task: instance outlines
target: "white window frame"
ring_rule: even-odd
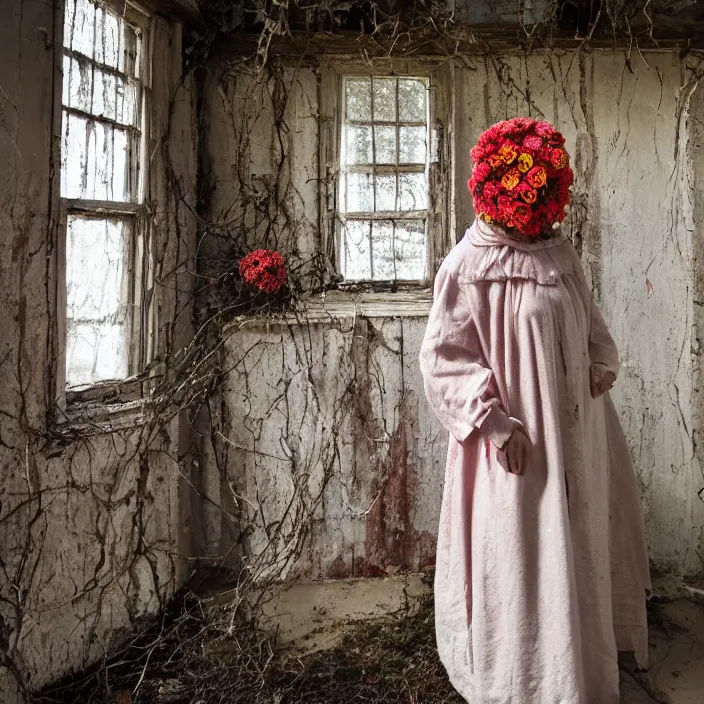
[[[425,157],[421,171],[420,163],[404,164],[399,162],[400,144],[396,144],[396,163],[391,165],[375,163],[374,153],[372,157],[372,163],[359,166],[345,163],[346,151],[344,129],[349,123],[347,117],[347,80],[357,77],[352,74],[343,75],[341,86],[342,90],[340,116],[341,124],[339,152],[340,156],[340,170],[337,219],[338,269],[342,274],[344,267],[344,232],[346,224],[351,221],[380,221],[419,220],[425,223],[424,237],[426,246],[426,256],[424,276],[407,282],[412,283],[427,281],[429,275],[428,238],[429,167],[431,154],[430,106],[431,102],[428,78],[423,76],[394,76],[395,79],[412,79],[424,81],[426,93],[426,106],[424,126],[426,130],[426,142]],[[348,211],[342,207],[346,199],[345,186],[346,176],[351,173],[393,174],[398,178],[401,174],[421,173],[425,176],[426,196],[426,208],[422,210],[406,211],[378,211],[374,208],[370,211]],[[404,122],[397,117],[393,124],[374,120],[372,105],[372,120],[368,124],[373,127],[377,125],[386,125],[395,127],[397,131],[403,126],[421,126],[420,123]],[[344,279],[348,283],[379,281],[405,281],[398,278],[384,280],[373,278],[374,262],[373,251],[370,242],[370,269],[372,273],[372,279]],[[387,77],[371,73],[371,95],[373,95],[374,80]],[[398,110],[398,84],[396,84],[395,102]],[[396,188],[400,187],[397,180]]]
[[[455,228],[452,154],[454,135],[453,121],[454,67],[452,62],[413,60],[379,60],[370,65],[357,59],[332,57],[321,62],[320,77],[319,174],[320,184],[320,228],[323,249],[329,266],[336,274],[336,291],[328,291],[325,296],[330,302],[351,300],[348,294],[354,294],[355,304],[371,303],[378,314],[385,308],[392,314],[396,300],[420,301],[419,313],[427,312],[427,303],[432,297],[432,282],[440,264],[453,245]],[[345,281],[341,275],[341,219],[338,205],[341,194],[341,154],[342,126],[344,118],[344,77],[349,76],[373,76],[422,78],[428,80],[428,153],[427,263],[425,280],[413,281],[384,280],[370,281]],[[411,304],[406,312],[411,315]],[[388,300],[388,309],[383,302]]]
[[[140,105],[140,143],[133,149],[130,177],[133,181],[134,196],[131,202],[59,198],[57,285],[57,359],[55,394],[63,420],[73,419],[72,409],[83,412],[81,408],[93,404],[121,404],[125,408],[138,402],[145,394],[144,375],[154,348],[152,317],[149,302],[153,297],[150,232],[147,205],[149,197],[149,179],[146,149],[149,137],[152,75],[151,65],[152,45],[151,37],[152,17],[145,8],[128,0],[94,0],[96,4],[114,12],[141,33],[138,75],[141,88],[138,98]],[[130,235],[126,254],[123,286],[127,289],[128,374],[125,378],[96,382],[90,386],[73,388],[67,387],[66,377],[67,317],[67,284],[66,249],[68,218],[73,214],[104,219],[113,216],[131,219]],[[61,153],[63,142],[60,125],[65,107],[61,87],[57,103]],[[58,54],[59,72],[63,74],[63,57],[70,52],[64,48],[62,39]],[[63,28],[63,8],[60,24]]]

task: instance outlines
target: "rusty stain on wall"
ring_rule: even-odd
[[[468,57],[453,67],[452,125],[455,182],[450,183],[458,238],[473,217],[465,183],[470,170],[469,149],[488,123],[521,113],[542,117],[560,125],[575,160],[577,176],[575,206],[565,227],[579,249],[594,291],[622,350],[623,372],[614,394],[638,468],[649,544],[655,568],[696,575],[702,568],[697,556],[704,524],[696,493],[701,472],[688,435],[693,421],[691,364],[685,354],[691,332],[688,312],[692,290],[689,184],[684,175],[685,151],[676,149],[680,136],[682,58],[673,53],[646,54],[627,68],[619,51],[597,51],[590,53],[557,52],[527,56]],[[443,456],[444,433],[430,419],[409,433],[409,420],[424,414],[421,382],[407,373],[417,365],[404,333],[386,333],[397,326],[421,336],[425,317],[396,319],[391,302],[387,310],[355,322],[361,338],[349,342],[347,363],[354,368],[352,387],[326,388],[325,394],[351,405],[351,417],[340,431],[341,443],[353,451],[339,462],[354,468],[348,487],[361,492],[360,500],[347,507],[345,496],[327,497],[314,524],[300,574],[313,577],[379,573],[430,560],[443,476],[443,464],[430,458]],[[219,186],[208,207],[216,219],[241,198],[239,183],[227,177],[227,163],[216,158],[229,138],[220,123],[234,124],[215,83],[205,90],[214,128],[203,144],[209,155],[209,175]],[[321,194],[297,187],[310,185],[310,175],[287,170],[286,181],[294,187],[299,210],[315,211]],[[310,131],[284,137],[296,148],[319,143],[315,121],[301,121]],[[313,67],[297,66],[297,80],[288,87],[295,93],[319,75]],[[258,140],[259,157],[250,153],[253,173],[269,162],[274,149]],[[308,107],[313,115],[320,92],[306,90]],[[383,331],[384,346],[376,344],[368,326]],[[380,401],[376,386],[383,376],[386,402]],[[408,548],[421,534],[428,548]],[[642,286],[647,277],[655,292],[648,298]],[[285,247],[289,236],[285,227],[276,242]],[[327,164],[317,183],[326,188]],[[383,439],[384,450],[374,447],[373,438]],[[413,539],[414,521],[424,526]],[[333,319],[346,317],[338,305]],[[352,516],[364,515],[364,529]],[[308,236],[299,228],[296,242]],[[677,468],[673,485],[670,466]],[[422,498],[413,495],[417,484]],[[412,405],[403,404],[414,393]]]

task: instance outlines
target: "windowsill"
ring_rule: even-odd
[[[127,429],[135,429],[143,424],[145,420],[146,399],[128,401],[121,401],[106,403],[98,401],[88,402],[75,402],[67,406],[57,419],[57,427],[71,432],[80,432],[86,434],[102,434]]]
[[[301,311],[308,320],[354,317],[359,316],[380,318],[397,317],[425,317],[429,314],[433,298],[432,287],[423,285],[408,286],[400,290],[392,290],[388,284],[384,287],[373,284],[345,284],[337,290],[329,291],[306,298],[301,303]]]
[[[241,316],[226,326],[225,331],[244,326],[301,325],[360,317],[375,318],[427,318],[431,308],[433,299],[432,287],[420,286],[392,292],[381,291],[374,284],[371,288],[365,285],[347,285],[343,288],[311,295],[301,300],[296,310],[288,313],[261,315]]]
[[[67,389],[66,394],[65,407],[57,410],[56,417],[57,428],[62,431],[101,434],[123,429],[139,427],[145,421],[145,411],[148,401],[144,391],[145,379],[141,377],[135,377],[124,380],[97,383],[88,387]]]
[[[68,388],[66,392],[67,405],[80,404],[95,402],[106,404],[122,403],[141,399],[143,395],[143,386],[145,379],[137,376],[126,379],[97,382],[82,388],[76,387]]]

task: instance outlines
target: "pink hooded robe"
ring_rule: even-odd
[[[633,651],[642,667],[647,661],[646,595],[650,580],[636,481],[625,437],[608,394],[594,400],[590,391],[590,376],[618,370],[618,351],[595,305],[574,247],[562,236],[534,242],[515,241],[498,228],[477,221],[443,263],[436,278],[434,302],[420,356],[427,398],[450,437],[436,558],[435,597],[437,645],[453,686],[472,704],[615,704],[620,701],[617,651]],[[481,429],[488,415],[522,423],[531,438],[532,452],[523,477],[505,471],[506,459]]]

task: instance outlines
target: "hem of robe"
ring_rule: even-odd
[[[631,624],[627,625],[614,623],[614,630],[618,652],[633,652],[638,668],[645,671],[649,666],[648,631],[647,627],[641,625]]]

